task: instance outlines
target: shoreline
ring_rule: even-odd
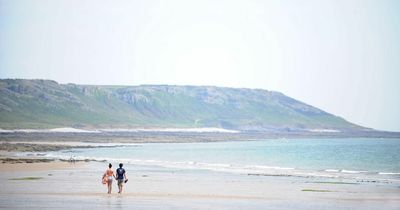
[[[318,179],[322,179],[323,181],[314,182],[312,181],[308,183],[333,184],[350,184],[357,185],[365,183],[381,184],[398,186],[398,184],[400,189],[400,181],[398,180],[378,179],[375,177],[354,178],[343,175],[340,177],[335,177],[323,175],[310,175],[306,173],[304,174],[294,173],[296,174],[278,174],[262,172],[254,173],[243,172],[239,173],[235,172],[230,172],[223,170],[222,171],[203,168],[189,168],[185,169],[181,168],[168,167],[157,165],[146,165],[131,163],[129,162],[124,164],[126,164],[139,166],[144,167],[165,168],[171,170],[184,170],[207,171],[213,173],[223,173],[241,176],[254,177],[261,177],[272,178],[276,177],[305,179],[314,178]],[[0,156],[0,170],[5,169],[11,169],[16,168],[17,170],[20,168],[24,168],[29,171],[30,166],[46,166],[47,163],[50,168],[53,166],[62,166],[66,167],[77,164],[83,165],[84,164],[101,164],[110,162],[114,162],[111,160],[82,159],[76,159],[72,160],[57,158],[41,158],[37,157],[29,158],[11,157],[1,158]],[[113,161],[116,163],[121,161]]]
[[[113,182],[113,195],[106,194],[106,187],[99,182],[107,164],[94,162],[72,164],[72,163],[55,161],[50,163],[37,163],[0,165],[0,180],[4,186],[0,190],[0,206],[7,206],[11,208],[81,208],[86,205],[101,208],[133,207],[140,209],[168,209],[172,208],[201,209],[209,208],[222,209],[240,208],[245,209],[264,209],[270,207],[276,209],[287,209],[295,206],[302,209],[397,209],[400,205],[400,189],[394,186],[370,183],[352,184],[323,183],[321,178],[278,177],[246,176],[219,172],[169,169],[157,167],[139,166],[128,164],[124,165],[129,181],[124,187],[125,191],[122,195],[117,194],[116,182]],[[2,169],[10,166],[20,166],[9,170]],[[66,206],[62,206],[66,202],[70,204]]]
[[[70,161],[68,159],[52,158],[44,155],[49,152],[79,148],[94,148],[128,146],[141,146],[137,144],[112,143],[68,142],[55,141],[49,142],[24,142],[2,143],[10,148],[10,151],[4,150],[0,151],[0,182],[5,186],[0,189],[0,206],[22,209],[33,208],[85,208],[96,207],[101,209],[108,208],[166,209],[230,209],[234,208],[247,209],[290,209],[294,208],[309,209],[398,209],[400,205],[400,182],[391,183],[387,182],[367,181],[358,182],[354,179],[311,176],[294,176],[257,173],[234,173],[221,170],[215,170],[196,168],[178,168],[132,162],[123,161],[129,181],[125,186],[125,192],[121,195],[117,194],[116,180],[113,184],[113,195],[107,195],[105,186],[101,184],[101,177],[110,161],[115,167],[119,160],[111,158],[103,161],[89,159]],[[32,147],[34,151],[26,152],[26,149]],[[49,148],[58,150],[45,151]],[[11,148],[17,149],[12,152]]]
[[[284,167],[261,165],[234,165],[219,163],[199,163],[190,161],[176,162],[130,159],[101,158],[82,156],[69,155],[64,155],[63,152],[59,155],[45,155],[49,152],[67,151],[75,149],[110,148],[117,147],[137,147],[142,145],[135,143],[100,143],[78,142],[63,142],[57,141],[49,142],[42,141],[38,142],[22,142],[0,143],[0,163],[7,164],[34,163],[58,162],[75,163],[88,162],[102,163],[111,161],[122,162],[141,166],[164,167],[174,169],[180,169],[207,170],[217,172],[224,172],[249,176],[272,177],[296,177],[300,178],[309,177],[318,177],[330,179],[343,179],[359,183],[378,183],[393,184],[400,183],[398,177],[394,179],[390,176],[400,174],[397,172],[388,173],[369,171],[356,171],[347,169],[323,169],[319,170]],[[359,174],[357,178],[352,174]]]

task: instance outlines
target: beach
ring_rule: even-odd
[[[222,210],[400,210],[400,0],[355,0],[351,1],[325,0],[188,1],[86,0],[0,0],[0,209],[35,210],[57,209]]]
[[[129,164],[125,165],[129,181],[125,185],[123,194],[118,195],[116,182],[113,183],[113,194],[107,195],[105,186],[101,184],[101,177],[109,163],[93,161],[85,162],[72,162],[53,160],[49,162],[29,163],[0,163],[0,181],[2,185],[0,192],[0,208],[13,209],[71,208],[76,209],[94,208],[111,209],[272,209],[400,209],[400,188],[398,184],[381,182],[358,182],[346,179],[342,180],[319,177],[277,176],[257,174],[239,174],[208,170],[196,169],[185,169]],[[118,163],[113,163],[115,168]]]

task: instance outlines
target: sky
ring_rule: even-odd
[[[277,91],[363,126],[383,130],[400,131],[400,1],[380,0],[265,0],[259,1],[245,0],[241,1],[227,0],[163,1],[151,0],[135,1],[117,0],[0,0],[0,78],[51,79],[61,83],[112,85],[166,84],[175,85],[206,85],[247,88],[258,88]]]

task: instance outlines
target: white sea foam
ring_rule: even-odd
[[[98,133],[98,131],[94,130],[86,130],[73,128],[67,127],[63,128],[59,128],[49,129],[48,132],[53,132],[70,133]]]
[[[356,174],[361,173],[365,173],[369,171],[362,171],[348,170],[342,170],[339,172],[345,173]]]
[[[263,169],[281,170],[293,170],[296,168],[286,167],[271,166],[259,165],[252,165],[248,166],[248,168]]]
[[[390,172],[380,172],[377,174],[384,175],[400,175],[400,173]]]
[[[325,172],[340,172],[340,170],[334,169],[326,169]]]
[[[328,129],[309,129],[308,131],[312,132],[325,133],[334,133],[341,132],[340,130]]]
[[[39,130],[29,129],[18,129],[14,130],[0,129],[0,133],[10,133],[25,132],[23,133],[30,132],[36,132]]]

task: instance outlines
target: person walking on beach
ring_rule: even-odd
[[[103,183],[106,182],[107,184],[108,190],[108,194],[111,194],[112,188],[112,184],[113,178],[117,178],[116,177],[112,169],[110,168],[112,168],[112,164],[110,162],[108,168],[106,171],[103,176]]]
[[[123,183],[125,183],[129,180],[126,177],[126,173],[124,168],[122,168],[123,166],[122,162],[121,164],[120,162],[119,167],[116,171],[117,176],[118,186],[119,190],[118,193],[122,193],[123,187]]]

